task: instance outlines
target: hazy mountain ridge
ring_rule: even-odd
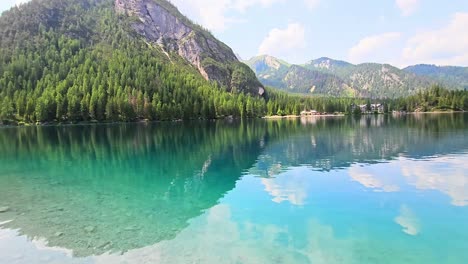
[[[398,97],[411,95],[420,90],[424,90],[435,84],[440,84],[449,89],[462,89],[468,85],[468,75],[464,67],[437,67],[429,72],[410,67],[401,69],[388,64],[367,63],[356,65],[343,61],[335,60],[325,57],[314,60],[302,65],[293,65],[283,62],[279,71],[265,62],[265,58],[271,61],[282,61],[270,56],[261,56],[252,58],[246,62],[256,73],[262,83],[292,92],[312,94],[339,96],[376,97]]]
[[[453,85],[461,85],[464,89],[468,89],[468,67],[450,66],[440,66],[424,64],[420,64],[418,65],[410,66],[403,69],[405,71],[410,72],[416,74],[420,76],[425,76],[433,78],[442,82],[447,82]]]

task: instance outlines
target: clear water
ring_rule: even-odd
[[[388,117],[338,118],[268,121],[171,123],[49,127],[0,128],[0,207],[9,207],[0,216],[0,263],[327,263],[468,263],[468,115],[422,115],[397,118]]]

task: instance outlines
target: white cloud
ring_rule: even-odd
[[[267,8],[277,3],[286,3],[286,0],[171,0],[180,10],[184,14],[188,16],[210,30],[220,31],[224,31],[231,25],[235,23],[246,22],[241,15],[250,8],[255,7]],[[315,9],[320,4],[320,0],[303,0],[306,6],[310,9]],[[25,0],[17,0],[20,1],[27,1]]]
[[[31,1],[29,0],[16,0],[16,2],[15,2],[17,6],[24,3]]]
[[[419,0],[396,0],[396,4],[401,11],[403,16],[409,16],[415,12],[418,9],[420,2]]]
[[[305,3],[308,8],[312,10],[316,9],[320,3],[320,0],[304,0]]]
[[[293,53],[298,49],[302,49],[306,47],[305,29],[304,26],[298,23],[291,23],[284,29],[275,28],[271,30],[266,38],[262,42],[257,53],[262,54],[266,54],[274,56],[281,57]]]
[[[382,34],[371,36],[366,37],[362,39],[353,47],[349,51],[348,57],[351,62],[356,63],[366,62],[371,61],[375,61],[375,58],[382,56],[389,47],[401,38],[401,33],[397,32],[390,32]]]
[[[468,65],[468,35],[466,31],[468,27],[468,13],[456,13],[448,25],[440,29],[427,31],[417,34],[408,40],[407,44],[403,52],[403,62],[407,64],[423,63],[427,63],[443,65]]]
[[[468,28],[468,13],[455,13],[449,23],[441,28],[422,31],[412,36],[407,39],[403,39],[401,33],[397,32],[391,32],[367,37],[362,39],[353,47],[349,50],[348,59],[354,63],[358,63],[374,61],[391,63],[401,67],[423,63],[427,64],[446,65],[468,65],[468,34],[466,34],[466,28]]]
[[[278,2],[284,2],[284,0],[232,0],[231,3],[232,1],[231,7],[236,10],[242,12],[246,11],[249,8],[256,5],[259,5],[265,8],[266,7],[268,7]]]
[[[243,13],[249,8],[255,6],[268,7],[277,2],[283,2],[286,0],[171,0],[180,10],[183,14],[187,15],[210,30],[221,31],[225,30],[231,24],[245,21],[238,16],[233,15],[232,12]]]
[[[232,0],[173,0],[172,2],[177,6],[182,13],[186,15],[200,23],[205,27],[211,30],[217,30],[221,31],[225,29],[229,23],[235,22],[235,19],[226,16],[225,14],[229,8]]]

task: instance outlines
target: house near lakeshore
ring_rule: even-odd
[[[384,104],[371,104],[371,111],[373,112],[384,113]]]
[[[311,110],[309,111],[305,110],[301,112],[301,116],[312,116],[319,115],[319,112],[315,110]]]
[[[373,112],[384,113],[384,104],[371,104],[370,107],[370,111],[368,111],[367,106],[367,104],[359,105],[354,105],[353,103],[352,108],[353,112],[358,106],[360,110],[363,113]]]

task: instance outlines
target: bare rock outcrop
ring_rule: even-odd
[[[237,92],[245,92],[263,95],[264,89],[251,70],[245,65],[239,61],[233,51],[226,45],[212,36],[208,31],[193,23],[179,12],[173,5],[164,0],[115,0],[115,8],[118,13],[132,17],[135,21],[132,25],[133,30],[143,37],[150,43],[159,45],[165,52],[178,54],[197,69],[205,79],[218,82],[222,86],[230,91]]]

